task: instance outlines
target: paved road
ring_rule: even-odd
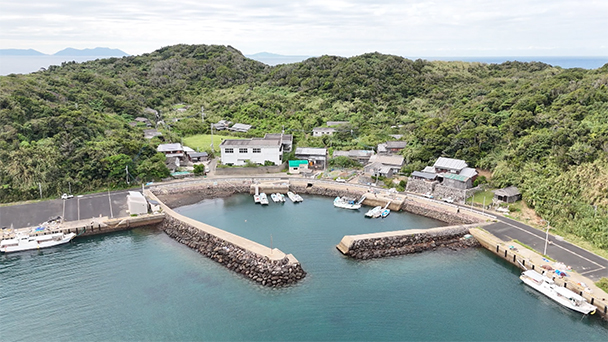
[[[564,263],[570,266],[580,274],[594,281],[598,280],[602,277],[608,277],[608,260],[565,241],[557,241],[554,236],[549,235],[550,244],[547,244],[547,255],[553,259]],[[539,230],[514,220],[500,216],[497,216],[498,222],[483,228],[501,239],[507,241],[515,239],[531,247],[542,254],[544,250],[546,234]]]
[[[107,193],[101,193],[79,196],[66,200],[59,199],[30,203],[0,207],[0,227],[10,227],[12,223],[14,228],[19,228],[35,226],[57,216],[63,216],[65,221],[72,221],[102,216],[113,217],[121,217],[128,216],[126,199],[127,191],[123,190]]]

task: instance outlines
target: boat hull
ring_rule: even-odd
[[[527,270],[519,277],[525,284],[565,307],[580,313],[587,314],[595,314],[596,307],[583,300],[576,304],[576,301],[569,299],[575,297],[582,298],[573,292],[565,288],[560,288],[555,284],[549,278],[539,275],[543,280],[540,284],[530,277],[526,275]]]
[[[21,238],[3,240],[0,246],[0,252],[5,253],[18,252],[52,247],[68,243],[77,235],[74,233],[67,234],[59,234],[45,235],[33,237],[27,237],[27,239]],[[13,239],[17,243],[12,243]]]

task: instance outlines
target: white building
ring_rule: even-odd
[[[320,137],[326,135],[332,135],[336,130],[335,128],[327,127],[317,127],[313,129],[313,136],[316,137]]]
[[[276,166],[282,164],[282,154],[283,152],[281,142],[280,140],[270,139],[227,139],[220,144],[221,154],[221,163],[225,165],[231,164],[234,165],[244,165],[248,159],[252,163],[263,164],[267,161],[273,162]]]
[[[130,214],[135,215],[146,214],[148,211],[148,203],[146,199],[142,193],[135,191],[129,191],[129,194],[127,196],[127,200],[128,210]]]

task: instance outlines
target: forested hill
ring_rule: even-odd
[[[4,202],[38,197],[38,182],[49,196],[66,191],[69,182],[78,192],[124,183],[124,165],[128,164],[135,181],[147,181],[165,175],[163,160],[155,154],[155,143],[143,140],[142,128],[127,125],[138,115],[156,119],[143,111],[146,107],[160,110],[164,119],[170,116],[185,118],[163,131],[164,136],[176,142],[185,135],[209,132],[209,124],[200,121],[200,109],[203,105],[209,123],[223,119],[255,125],[249,136],[261,136],[267,132],[293,132],[298,146],[327,146],[333,149],[369,148],[388,139],[390,134],[403,134],[409,145],[403,152],[408,164],[403,171],[420,169],[440,156],[464,159],[472,166],[493,171],[493,182],[495,186],[516,185],[521,189],[529,205],[563,232],[575,233],[603,248],[608,247],[608,64],[597,70],[564,69],[541,63],[506,62],[500,65],[475,63],[414,61],[395,56],[372,53],[350,58],[323,56],[298,63],[271,67],[247,58],[231,46],[178,45],[161,49],[149,54],[79,63],[68,63],[29,75],[0,76],[0,199]],[[348,125],[333,137],[313,138],[307,133],[328,120],[349,121]],[[185,114],[174,111],[178,103],[189,106]]]

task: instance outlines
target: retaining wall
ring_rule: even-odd
[[[345,236],[337,247],[343,254],[356,259],[367,259],[410,254],[443,247],[445,248],[458,249],[473,247],[478,247],[479,243],[472,237],[464,238],[469,232],[470,224],[466,226],[454,226],[426,229],[407,230],[350,236]]]
[[[432,205],[409,199],[403,203],[401,209],[411,213],[435,219],[451,224],[471,224],[485,221],[481,219],[466,213],[457,209],[450,211],[445,208],[441,208],[437,206]]]
[[[215,170],[215,174],[221,176],[230,176],[257,175],[271,173],[277,173],[281,172],[286,169],[288,163],[284,163],[280,165],[270,166],[248,167],[217,167]]]

